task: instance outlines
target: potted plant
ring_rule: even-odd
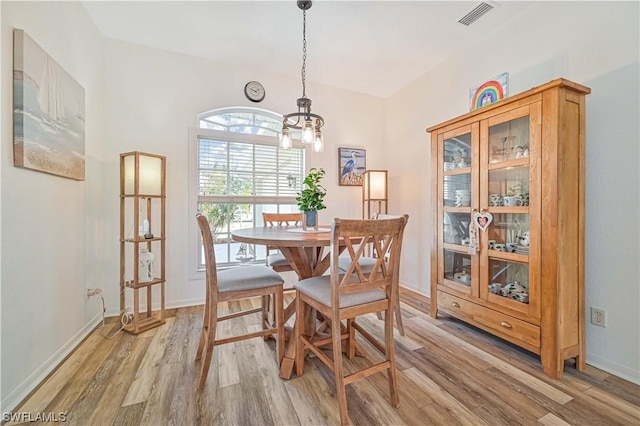
[[[296,196],[297,205],[303,213],[303,229],[312,228],[316,230],[318,229],[317,211],[327,208],[323,200],[326,194],[326,189],[320,183],[325,173],[324,169],[311,168],[303,183],[304,187]]]

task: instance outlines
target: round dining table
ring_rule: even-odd
[[[275,247],[283,254],[297,274],[300,280],[324,274],[330,266],[330,250],[323,254],[324,248],[331,246],[331,227],[326,226],[319,226],[318,230],[307,230],[294,226],[268,226],[238,229],[231,232],[233,240],[244,243],[264,245]],[[292,375],[295,364],[296,346],[294,339],[290,339],[280,369],[280,378],[289,379]],[[295,300],[285,308],[285,321],[289,319],[295,311]],[[306,318],[304,328],[311,326],[313,319]],[[339,251],[344,250],[345,246],[340,244]]]
[[[316,230],[307,230],[294,226],[262,226],[264,227],[245,228],[234,230],[231,234],[233,239],[238,242],[272,246],[277,248],[289,262],[300,280],[311,277],[322,275],[330,266],[329,250],[323,257],[323,248],[331,245],[331,226],[321,226]]]

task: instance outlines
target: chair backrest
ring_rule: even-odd
[[[300,225],[302,222],[302,212],[298,212],[296,213],[262,213],[265,226],[279,226]]]
[[[209,297],[210,290],[214,295],[217,294],[217,269],[213,239],[209,223],[206,217],[202,213],[197,213],[196,217],[202,237],[205,255],[206,279],[207,297]]]
[[[339,296],[345,294],[378,289],[386,290],[387,296],[391,297],[394,285],[398,285],[400,256],[404,231],[409,215],[405,215],[390,219],[372,219],[368,220],[334,219],[332,226],[331,255],[331,266],[332,300],[333,306],[339,306]],[[370,271],[364,272],[359,262],[360,258],[365,257],[365,249],[370,243],[377,259]],[[340,269],[339,260],[341,244],[346,247],[347,258],[351,261],[347,269]],[[388,261],[384,261],[387,254]]]
[[[394,219],[398,218],[403,217],[403,215],[391,214],[389,214],[375,213],[372,218],[373,219]],[[404,215],[407,219],[408,222],[408,216],[407,214]],[[405,225],[406,227],[406,222]]]
[[[393,219],[403,217],[402,215],[386,214],[376,213],[373,217],[373,219]]]

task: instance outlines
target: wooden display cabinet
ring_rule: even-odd
[[[585,361],[584,296],[585,97],[591,89],[564,79],[558,79],[427,129],[431,134],[434,205],[434,240],[431,253],[431,313],[434,318],[440,310],[540,355],[544,373],[556,379],[562,375],[565,360],[575,357],[577,369],[583,370]],[[494,216],[486,231],[478,230],[478,251],[471,254],[468,246],[469,226],[474,217],[487,213]]]
[[[131,293],[133,309],[131,322],[123,328],[127,331],[137,334],[165,323],[165,259],[166,157],[136,151],[120,154],[120,310],[123,315],[127,310],[127,299]],[[154,292],[159,294],[159,310],[153,311]],[[146,306],[145,311],[140,312],[143,301]],[[141,290],[146,296],[141,298]]]

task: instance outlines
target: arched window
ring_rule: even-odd
[[[261,109],[245,107],[230,107],[205,112],[198,115],[198,128],[191,131],[192,157],[190,161],[193,165],[192,186],[194,207],[208,217],[214,236],[217,263],[221,266],[250,261],[264,261],[266,254],[264,247],[237,243],[231,239],[231,232],[236,229],[263,225],[261,212],[298,212],[295,196],[300,189],[304,178],[304,147],[281,149],[278,145],[278,139],[282,124],[282,115]],[[194,233],[198,242],[197,269],[202,270],[204,266],[204,256],[202,246],[194,219]]]
[[[244,107],[245,108],[232,107],[213,110],[198,115],[199,128],[238,133],[278,137],[281,132],[283,116],[263,109]]]

